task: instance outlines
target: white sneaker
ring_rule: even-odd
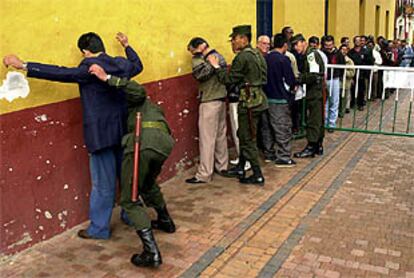
[[[245,172],[246,171],[250,170],[251,168],[250,162],[248,161],[247,160],[244,168]],[[238,157],[237,159],[231,160],[230,159],[230,164],[232,165],[236,165],[234,166],[238,165],[239,161]]]
[[[244,169],[246,171],[250,170],[251,169],[251,165],[249,161],[246,161],[246,163]]]

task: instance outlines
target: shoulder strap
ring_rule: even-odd
[[[264,59],[261,55],[258,50],[248,47],[249,48],[245,48],[243,51],[250,53],[254,56],[254,58],[256,61],[256,65],[258,70],[261,74],[260,78],[261,80],[262,81],[267,79],[267,70],[266,65]]]

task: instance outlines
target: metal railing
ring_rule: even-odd
[[[327,64],[328,74],[331,80],[333,80],[334,74],[334,69],[343,70],[342,78],[339,78],[342,83],[349,82],[346,77],[346,70],[354,69],[356,71],[354,79],[353,92],[354,105],[350,120],[344,115],[336,120],[339,125],[334,127],[326,125],[326,128],[335,130],[366,133],[390,135],[414,137],[414,133],[411,126],[412,122],[412,115],[414,91],[414,68],[398,67],[366,66],[332,65],[333,64]],[[384,111],[387,100],[391,94],[395,94],[394,105],[388,105],[386,110],[393,109],[393,116],[391,128],[387,129],[384,125]],[[378,82],[377,86],[382,85],[382,90],[379,98],[380,104],[373,107],[374,100],[372,94],[374,82]],[[337,108],[342,110],[347,97],[346,94],[346,85],[341,85],[339,94],[342,104]],[[357,100],[361,97],[360,93],[363,93],[364,101],[366,101],[366,108],[361,111],[357,111]],[[333,98],[333,86],[330,85],[326,101],[330,103]],[[360,82],[366,82],[368,86],[366,92],[358,91],[361,89]],[[400,120],[397,128],[397,118],[405,118],[406,122],[402,125]],[[381,71],[382,78],[374,79],[374,73],[378,75]],[[371,116],[373,112],[379,112],[379,118]],[[401,103],[408,105],[403,109],[400,108]],[[362,116],[363,122],[362,126],[357,119],[361,119]],[[374,123],[373,120],[378,120],[378,123]],[[365,77],[360,77],[362,72]]]

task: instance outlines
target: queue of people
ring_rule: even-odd
[[[336,125],[337,118],[342,117],[355,105],[362,111],[367,100],[367,86],[370,79],[368,71],[361,71],[358,76],[353,69],[327,71],[327,64],[359,65],[414,66],[414,48],[404,41],[388,41],[382,37],[378,37],[375,44],[373,37],[357,36],[353,38],[354,47],[350,50],[350,40],[346,37],[342,38],[340,47],[336,48],[334,37],[329,35],[320,38],[313,36],[307,40],[302,34],[294,34],[293,28],[286,26],[271,39],[265,35],[258,36],[256,49],[252,45],[252,31],[250,25],[240,25],[233,28],[230,38],[232,50],[235,55],[229,67],[221,54],[209,45],[205,38],[193,37],[186,46],[192,57],[192,74],[199,83],[199,117],[198,121],[200,161],[194,176],[186,179],[186,183],[194,185],[212,182],[216,173],[227,178],[237,178],[241,184],[264,186],[265,178],[261,169],[261,159],[278,167],[294,167],[296,163],[293,158],[301,159],[323,155],[323,143],[326,125],[331,132]],[[120,178],[121,192],[122,221],[134,227],[142,243],[143,251],[132,256],[131,261],[134,265],[142,267],[157,267],[163,262],[152,229],[174,234],[176,228],[156,180],[161,171],[161,167],[172,151],[174,143],[169,126],[160,107],[147,99],[144,87],[129,79],[143,71],[143,66],[138,55],[129,44],[126,34],[118,33],[116,37],[125,51],[126,58],[109,56],[100,37],[94,33],[85,33],[78,39],[78,47],[84,57],[79,66],[70,68],[33,62],[25,62],[14,54],[5,56],[3,60],[4,65],[27,71],[27,77],[63,82],[78,83],[83,109],[84,140],[89,154],[92,184],[89,215],[90,223],[88,228],[77,233],[81,239],[109,239],[111,235],[110,223],[115,197],[117,179]],[[141,200],[137,202],[130,201],[133,167],[135,112],[143,112],[142,133],[140,140],[139,181],[138,187]],[[293,137],[300,125],[301,102],[306,99],[306,134],[307,144],[303,150],[292,154]],[[227,140],[227,110],[230,117],[231,132],[237,155],[233,161],[229,160]],[[372,98],[381,97],[382,87],[381,71],[374,73]],[[151,221],[144,206],[155,208],[157,218]],[[356,100],[352,92],[355,87],[359,85]],[[345,90],[345,100],[341,103],[340,93]]]

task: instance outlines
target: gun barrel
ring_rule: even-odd
[[[140,143],[141,125],[142,117],[140,112],[137,112],[136,119],[135,133],[134,154],[133,176],[132,185],[131,196],[131,200],[135,203],[138,199],[138,194],[139,194],[138,190],[139,168],[139,161],[140,155],[139,157],[140,149]]]

